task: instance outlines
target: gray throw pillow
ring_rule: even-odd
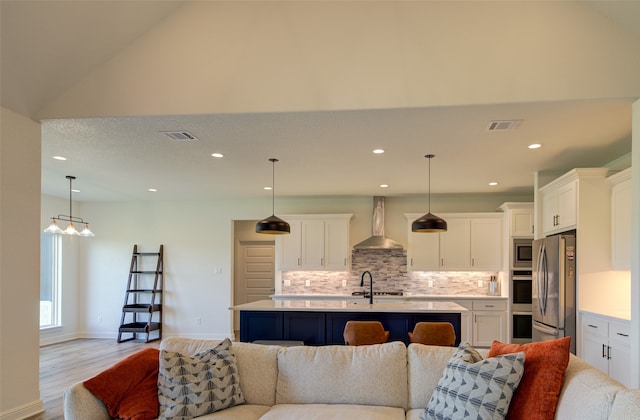
[[[244,398],[240,388],[238,373],[235,357],[231,349],[231,342],[228,338],[209,350],[197,354],[193,357],[176,352],[161,351],[160,357],[158,381],[159,419],[189,419],[213,412],[239,404],[244,403]]]
[[[421,416],[422,420],[468,419],[504,419],[507,413],[510,401],[523,375],[525,356],[523,352],[509,354],[485,359],[472,347],[467,343],[462,343],[450,359],[426,408]]]

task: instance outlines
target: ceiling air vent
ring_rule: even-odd
[[[195,141],[199,140],[194,135],[187,131],[162,131],[159,133],[163,134],[168,137],[172,140],[177,141]]]
[[[494,120],[489,123],[487,127],[487,131],[503,131],[515,129],[523,120]]]

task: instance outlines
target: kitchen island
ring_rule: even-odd
[[[381,322],[390,333],[389,341],[401,341],[408,345],[408,332],[412,330],[417,322],[428,321],[449,322],[453,324],[456,335],[456,345],[460,343],[461,331],[461,314],[467,312],[467,309],[453,302],[424,302],[414,301],[379,303],[369,304],[368,301],[356,302],[344,300],[263,300],[234,306],[228,309],[240,311],[240,341],[251,342],[258,340],[289,341],[301,341],[308,345],[321,345],[344,344],[343,332],[346,322],[350,320],[376,320]]]

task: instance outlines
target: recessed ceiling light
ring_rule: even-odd
[[[387,188],[390,186],[387,184],[380,184],[380,187],[383,188]]]
[[[530,149],[536,149],[541,147],[541,144],[535,143],[533,144],[531,144],[527,147]]]
[[[159,190],[155,188],[148,188],[148,191],[151,192],[156,192]]]
[[[498,182],[493,181],[488,183],[490,184],[488,185],[493,186],[497,186],[498,184]]]
[[[212,153],[211,156],[217,158],[222,158],[223,156],[223,154],[219,153]]]
[[[383,154],[385,152],[384,149],[374,149],[373,152],[375,154]]]
[[[59,156],[57,155],[52,157],[53,159],[63,161],[67,160],[67,158],[63,156]]]
[[[266,186],[265,185],[264,190],[272,190],[272,187],[270,186]]]

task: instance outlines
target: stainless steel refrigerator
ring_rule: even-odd
[[[532,341],[542,341],[564,337],[571,336],[571,352],[575,354],[576,338],[576,246],[575,235],[555,235],[533,241],[532,282]]]

